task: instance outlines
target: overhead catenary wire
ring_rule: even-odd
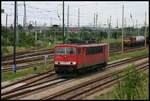
[[[28,8],[28,13],[27,11],[28,15],[30,15],[34,13],[36,18],[40,19],[40,18],[44,19],[49,19],[49,17],[45,17],[45,15],[48,14],[46,15],[50,14],[49,15],[51,14],[49,13],[56,14],[57,17],[57,9],[55,10],[56,9],[52,10],[49,10],[38,7],[35,7],[31,5],[30,5],[28,2],[27,7],[31,9],[29,10]],[[83,17],[93,17],[88,14],[82,14],[85,12],[82,12],[80,16]],[[76,14],[73,14],[71,11],[69,16],[72,16],[76,19],[78,17],[76,12]],[[56,17],[53,16],[52,15],[53,19],[53,20],[57,20],[58,19],[54,19]],[[84,5],[80,4],[82,8],[82,6],[88,6],[86,4]],[[20,7],[24,4],[22,3],[18,4],[20,5]],[[34,9],[35,9],[35,11],[30,11]],[[27,18],[29,17],[33,17],[31,16],[27,16]],[[13,3],[10,5],[15,5]],[[72,9],[76,9],[74,8],[69,8]],[[83,23],[83,20],[80,21]],[[4,5],[6,4],[7,5],[5,2]],[[21,11],[21,9],[18,10]],[[43,14],[43,13],[47,13],[45,14]],[[66,12],[65,15],[67,15]],[[41,13],[42,13],[41,15],[40,13]],[[41,17],[39,18],[37,17]],[[120,27],[120,24],[119,25]]]

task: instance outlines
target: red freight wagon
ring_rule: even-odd
[[[108,58],[108,47],[106,43],[101,43],[97,44],[90,44],[78,45],[70,44],[56,45],[54,51],[54,68],[56,72],[56,73],[71,72],[79,72],[77,71],[81,69],[83,70],[87,68],[91,67],[95,65],[104,64],[106,66]]]

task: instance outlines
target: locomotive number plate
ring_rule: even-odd
[[[70,62],[60,62],[60,64],[70,64]]]

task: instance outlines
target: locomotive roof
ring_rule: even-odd
[[[60,46],[72,46],[79,47],[83,47],[96,46],[100,46],[107,45],[107,43],[99,43],[95,44],[84,44],[80,45],[74,44],[67,44],[55,45],[59,47]]]

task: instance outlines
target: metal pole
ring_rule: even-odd
[[[52,17],[50,18],[51,22],[51,27],[52,25]]]
[[[95,12],[94,14],[94,28],[95,26]]]
[[[67,20],[67,30],[69,27],[69,6],[68,4],[68,9]]]
[[[111,15],[110,18],[110,22],[108,22],[109,31],[108,32],[108,52],[109,53],[110,46],[110,31],[111,19]],[[108,57],[110,55],[108,54]]]
[[[97,13],[96,16],[96,42],[98,37],[97,27],[98,15]]]
[[[69,28],[69,6],[68,4],[68,8],[67,19],[67,32],[68,34]],[[69,34],[65,35],[67,36]]]
[[[36,29],[35,31],[35,40],[37,40],[37,31]],[[37,27],[36,24],[36,20],[35,22],[35,30],[36,28]]]
[[[16,5],[17,7],[17,2],[15,0],[15,5],[14,9],[15,7],[14,12],[14,72],[16,73],[17,68],[16,65],[16,7],[17,9]]]
[[[116,38],[118,38],[118,17],[117,19],[117,27],[116,34]]]
[[[7,24],[8,18],[8,14],[6,14],[6,27],[7,29]]]
[[[80,26],[80,9],[78,7],[78,30]]]
[[[80,41],[81,39],[82,32],[80,31],[79,31],[79,30],[80,24],[80,8],[78,8],[78,31],[79,33],[80,32]]]
[[[137,19],[136,21],[136,29],[135,27],[136,31],[137,35],[138,35],[137,23]]]
[[[63,41],[63,45],[65,43],[64,36],[64,0],[63,2],[63,28],[62,32],[63,31],[62,35]]]
[[[24,3],[24,31],[26,31],[26,9],[25,0]]]
[[[124,16],[124,29],[125,27],[124,32],[126,32],[126,18]],[[124,35],[125,35],[125,34],[124,33]]]
[[[117,20],[117,26],[116,26],[118,29],[118,17]]]
[[[109,28],[107,31],[107,37],[108,49],[108,58],[109,56]],[[109,27],[109,22],[107,18],[107,23]]]
[[[139,35],[139,27],[138,29],[138,37]],[[141,24],[137,25],[140,26],[140,25]]]
[[[124,49],[123,42],[123,38],[124,30],[123,32],[124,22],[124,6],[123,4],[122,13],[122,55],[124,53]]]
[[[145,49],[146,47],[146,19],[147,13],[145,11]]]
[[[110,40],[110,36],[111,24],[111,17],[110,15],[110,19],[109,30],[109,42]]]
[[[18,29],[18,8],[16,3],[16,40],[17,44],[19,40]]]

